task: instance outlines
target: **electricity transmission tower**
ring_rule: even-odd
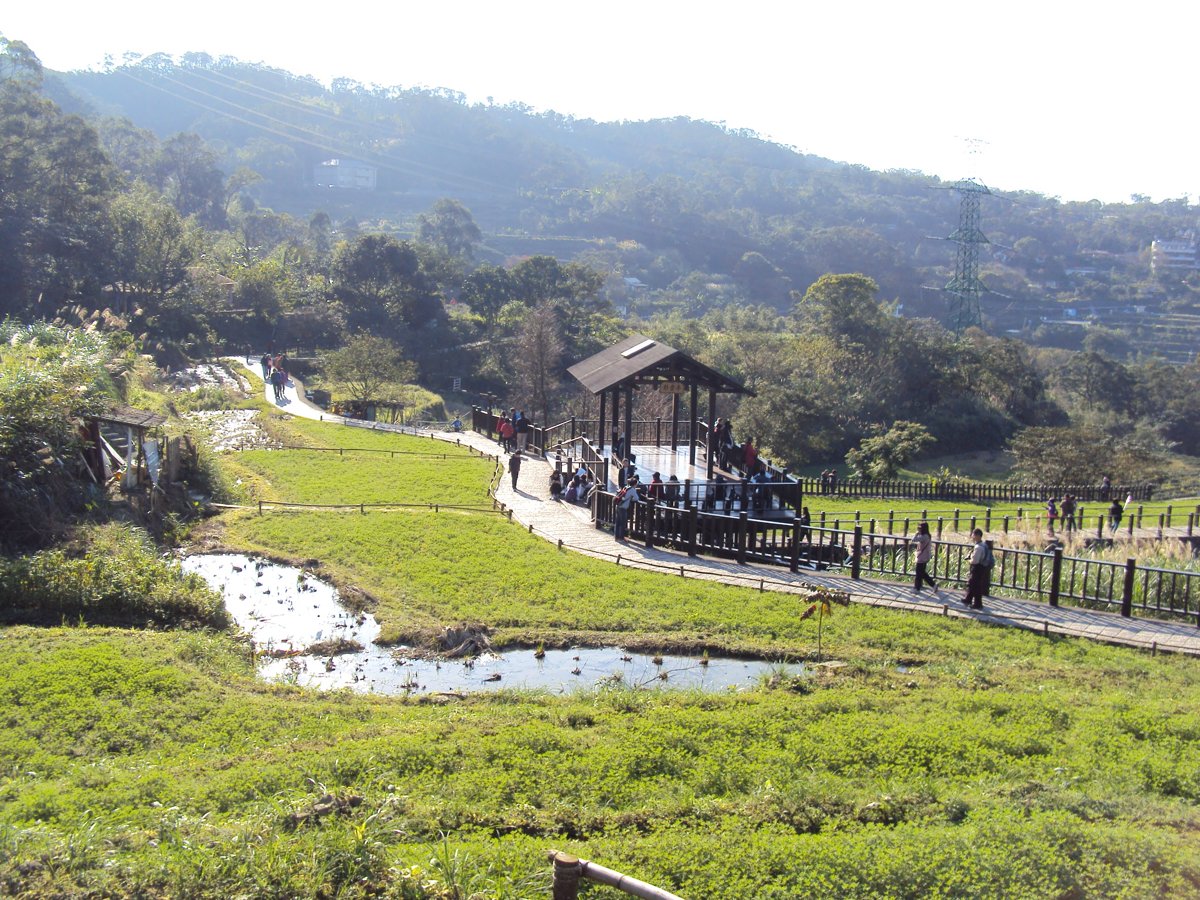
[[[953,184],[952,189],[960,193],[960,215],[958,228],[947,238],[957,244],[955,274],[944,288],[951,297],[949,324],[957,335],[971,326],[981,327],[980,296],[986,289],[979,278],[979,246],[990,243],[979,227],[980,215],[980,197],[992,194],[986,186],[972,179],[967,179]]]

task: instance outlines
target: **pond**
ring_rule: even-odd
[[[606,684],[653,688],[671,687],[722,690],[756,685],[763,677],[779,672],[796,675],[803,666],[730,658],[639,654],[618,647],[547,649],[540,659],[532,649],[511,650],[467,659],[425,659],[413,654],[411,648],[375,645],[381,629],[372,615],[355,613],[342,605],[336,588],[301,569],[241,554],[202,554],[183,558],[183,569],[198,574],[222,594],[230,615],[263,652],[258,673],[265,679],[324,689],[348,688],[359,691],[392,694],[450,693],[505,688],[530,688],[564,692]],[[330,642],[342,641],[355,643],[362,649],[330,656]]]

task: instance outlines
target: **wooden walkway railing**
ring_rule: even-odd
[[[860,524],[850,528],[802,525],[798,519],[784,520],[757,519],[744,512],[734,516],[704,513],[695,506],[674,507],[649,501],[635,503],[629,514],[627,536],[630,541],[685,551],[690,556],[705,556],[788,567],[793,573],[803,568],[847,570],[854,580],[866,574],[887,578],[914,578],[915,555],[910,537],[864,530]],[[1060,548],[1045,552],[995,547],[996,564],[991,587],[1017,597],[1044,601],[1056,607],[1062,599],[1093,608],[1119,609],[1122,616],[1131,616],[1135,610],[1150,616],[1191,617],[1200,627],[1200,573],[1138,566],[1134,558],[1118,563],[1085,557],[1066,557]],[[967,582],[971,545],[960,542],[935,540],[929,571],[935,580],[963,586]],[[595,528],[612,527],[616,516],[614,494],[599,490],[590,498]]]
[[[1130,496],[1137,501],[1150,501],[1156,488],[1155,484],[1090,485],[978,482],[954,478],[917,481],[894,479],[857,479],[796,477],[785,467],[759,457],[771,483],[790,485],[781,495],[785,506],[791,497],[813,496],[824,495],[846,498],[899,499],[987,504],[998,502],[1041,502],[1071,494],[1079,502],[1108,502],[1113,498],[1124,499]],[[572,416],[567,420],[547,428],[533,424],[529,443],[543,449],[565,444],[583,435],[597,442],[599,420]],[[677,427],[673,430],[671,420],[655,419],[635,419],[627,442],[629,446],[687,446],[686,428]],[[498,417],[477,407],[473,412],[472,428],[493,437]],[[708,451],[709,424],[702,420],[697,422],[697,454],[702,459]],[[753,474],[739,470],[737,474],[748,476]]]

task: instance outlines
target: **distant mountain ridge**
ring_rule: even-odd
[[[959,197],[947,182],[917,173],[875,171],[803,154],[744,132],[686,118],[604,124],[510,105],[469,104],[453,91],[370,87],[342,79],[330,87],[268,67],[191,53],[178,61],[161,55],[104,72],[48,73],[47,91],[64,109],[92,118],[123,117],[163,138],[181,131],[196,132],[215,150],[226,173],[246,166],[262,179],[244,190],[260,205],[302,216],[321,209],[337,220],[352,220],[403,233],[439,197],[455,197],[468,206],[486,235],[503,235],[493,261],[540,244],[580,248],[574,257],[646,287],[637,298],[638,311],[679,308],[692,312],[727,302],[766,303],[782,308],[826,271],[867,273],[907,314],[943,317],[947,299],[940,290],[953,272],[955,244],[945,239],[958,225]],[[984,201],[982,227],[992,244],[980,256],[985,282],[997,292],[984,298],[985,325],[1033,335],[1074,311],[1148,309],[1186,318],[1199,312],[1188,273],[1152,273],[1150,242],[1195,234],[1200,228],[1196,209],[1185,202],[1066,203],[1029,192]],[[314,185],[314,168],[329,158],[352,158],[376,167],[377,185],[373,191],[339,191]]]

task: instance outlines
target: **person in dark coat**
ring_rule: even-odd
[[[520,452],[515,452],[510,457],[508,469],[511,475],[512,486],[514,490],[517,490],[518,480],[522,458]]]

